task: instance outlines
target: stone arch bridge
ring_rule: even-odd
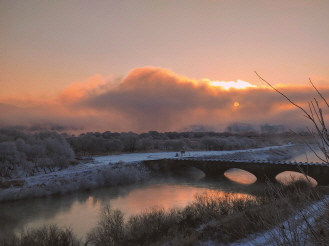
[[[206,176],[216,177],[223,175],[228,170],[232,168],[238,168],[249,172],[255,175],[258,181],[262,181],[269,180],[276,183],[275,177],[279,174],[285,171],[303,172],[317,181],[319,185],[329,185],[329,166],[324,163],[311,163],[279,161],[271,161],[226,159],[211,159],[189,158],[184,159],[182,158],[172,158],[170,159],[149,160],[143,161],[144,165],[154,171],[173,171],[183,167],[194,167],[204,172]]]

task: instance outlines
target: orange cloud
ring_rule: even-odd
[[[248,87],[242,90],[233,88],[228,90],[205,83],[192,80],[177,75],[165,69],[149,67],[133,69],[123,81],[114,88],[103,93],[91,96],[82,100],[78,103],[79,107],[92,109],[110,113],[114,112],[122,116],[128,122],[134,122],[134,128],[138,131],[146,131],[152,129],[163,131],[170,130],[176,130],[192,124],[203,124],[217,126],[222,126],[233,121],[240,121],[254,123],[268,122],[273,123],[285,123],[289,124],[297,122],[303,123],[303,118],[298,110],[290,105],[287,100],[276,92],[269,88],[263,87]],[[315,93],[308,87],[301,87],[296,89],[296,87],[283,87],[283,92],[290,96],[294,101],[302,106],[307,106],[306,98],[310,98]],[[239,102],[239,107],[234,106],[234,102]]]
[[[213,86],[217,86],[222,87],[222,88],[227,90],[231,88],[239,89],[243,89],[253,87],[258,87],[249,83],[250,82],[243,81],[239,79],[236,81],[212,81],[208,79],[204,79],[201,81],[204,81],[210,85]]]
[[[96,74],[94,75],[83,82],[76,82],[71,84],[63,90],[62,90],[58,96],[57,100],[62,103],[66,103],[76,101],[84,97],[88,96],[89,93],[94,93],[101,88],[106,85],[106,81],[100,74]]]
[[[67,87],[50,103],[26,109],[13,108],[1,106],[7,110],[1,110],[0,124],[30,124],[61,125],[67,128],[77,128],[87,131],[131,131],[140,132],[153,130],[162,131],[178,131],[192,125],[205,125],[217,130],[224,130],[227,125],[233,122],[241,122],[253,124],[269,123],[274,124],[286,124],[292,126],[305,126],[309,124],[301,111],[293,106],[283,97],[272,89],[267,87],[247,87],[243,89],[232,88],[227,90],[220,86],[214,86],[202,80],[197,81],[176,74],[166,69],[151,67],[143,67],[132,70],[120,83],[113,84],[113,80],[107,80],[99,75],[95,75],[83,82],[76,82]],[[282,86],[278,88],[298,105],[308,108],[307,102],[318,96],[315,90],[309,86],[298,87],[294,86]],[[329,86],[319,88],[325,98],[329,98]],[[328,117],[328,112],[324,110],[324,116]],[[239,106],[234,106],[235,102],[239,102]]]

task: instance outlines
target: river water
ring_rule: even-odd
[[[315,163],[317,162],[322,163],[322,162],[319,158],[319,157],[325,160],[324,154],[319,149],[315,149],[315,152],[314,152],[310,150],[295,157],[290,159],[289,161],[306,162],[311,162]]]
[[[120,187],[103,188],[89,192],[79,192],[71,194],[11,202],[0,203],[0,236],[6,234],[14,232],[18,232],[24,227],[39,227],[46,223],[54,223],[60,226],[66,226],[71,227],[76,235],[83,238],[97,223],[98,215],[102,208],[110,203],[112,208],[121,210],[125,215],[125,220],[131,215],[137,214],[144,210],[153,206],[160,206],[169,209],[175,207],[183,207],[194,200],[195,195],[214,190],[225,193],[232,192],[243,194],[247,194],[248,190],[247,185],[232,182],[226,179],[218,180],[204,178],[204,174],[199,171],[192,172],[189,170],[183,175],[187,178],[169,177],[150,181],[145,183]],[[246,182],[245,176],[241,182]]]
[[[103,188],[89,192],[79,192],[71,194],[11,202],[0,203],[0,236],[13,232],[17,233],[24,227],[38,227],[50,223],[54,223],[60,226],[64,226],[71,227],[76,235],[81,238],[85,236],[97,223],[99,213],[104,206],[111,204],[112,208],[121,210],[125,215],[125,220],[131,215],[137,214],[144,210],[153,206],[160,206],[169,209],[175,207],[183,207],[192,202],[196,194],[200,194],[209,191],[215,190],[223,193],[232,192],[243,194],[248,194],[248,187],[257,180],[253,175],[242,170],[231,170],[226,172],[225,176],[231,179],[207,179],[202,172],[192,169],[186,169],[181,177],[186,177],[182,179],[177,176],[153,180],[145,183],[120,187]],[[306,161],[305,154],[295,158],[296,161]],[[308,160],[315,162],[318,161],[308,153]],[[295,174],[288,172],[281,177],[283,179]]]
[[[322,163],[323,161],[319,159],[319,157],[324,160],[325,160],[324,154],[322,153],[320,149],[315,149],[315,152],[314,152],[310,150],[295,157],[288,160],[288,161],[297,162],[306,162],[311,163],[309,162],[318,163]],[[299,173],[297,172],[293,172],[287,171],[280,174],[276,177],[277,179],[278,180],[284,183],[288,182],[293,179],[306,179],[304,174]],[[307,177],[308,181],[310,181],[314,186],[318,184],[317,183],[316,180],[311,177]]]

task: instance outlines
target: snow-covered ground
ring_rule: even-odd
[[[182,156],[176,152],[159,152],[157,153],[136,153],[95,157],[91,160],[86,160],[82,161],[77,165],[68,167],[68,168],[47,174],[39,173],[38,175],[22,179],[25,183],[20,187],[12,187],[0,190],[0,201],[21,199],[25,198],[43,196],[55,194],[62,194],[79,190],[91,189],[107,185],[114,186],[138,182],[149,179],[152,172],[139,163],[145,160],[153,160],[167,158],[176,158]],[[286,153],[290,149],[296,148],[292,145],[285,145],[283,146],[274,146],[248,150],[220,151],[193,151],[185,153],[185,157],[228,156],[238,159],[241,154],[246,155],[257,160],[264,160],[268,159],[272,156]],[[280,150],[275,153],[269,150]]]
[[[303,209],[299,210],[293,215],[283,222],[275,226],[271,229],[266,231],[261,232],[252,234],[245,238],[226,245],[233,246],[261,246],[265,245],[269,246],[286,245],[312,245],[305,242],[310,242],[311,229],[315,224],[316,219],[322,216],[326,209],[328,209],[329,201],[329,196],[327,194],[323,199],[314,202],[310,204]],[[201,242],[198,246],[215,246],[219,243],[211,240],[210,240],[205,242]]]
[[[145,160],[154,160],[168,158],[181,158],[181,155],[176,152],[160,152],[156,153],[136,153],[95,157],[91,160],[83,160],[77,165],[58,171],[47,174],[40,173],[36,176],[24,178],[25,184],[21,187],[13,187],[6,189],[0,190],[0,201],[20,199],[57,194],[62,194],[79,190],[96,188],[106,185],[115,186],[148,180],[151,176],[151,171],[139,164]],[[273,157],[279,158],[289,152],[297,153],[305,151],[304,147],[291,145],[285,145],[283,146],[273,146],[262,148],[246,150],[224,151],[196,151],[186,152],[185,157],[190,158],[202,157],[225,156],[230,158],[239,159],[242,157],[247,159],[252,158],[258,160],[267,160]],[[253,245],[262,245],[267,244],[271,245],[271,237],[277,233],[276,229],[267,232],[254,234],[243,240],[233,243],[232,246]],[[215,242],[210,241],[206,243],[204,241],[202,245],[216,245]],[[317,206],[312,205],[316,211]],[[281,224],[288,228],[285,223]],[[317,203],[317,205],[322,205],[322,203]],[[306,209],[305,212],[311,209]]]
[[[168,152],[146,153],[139,153],[125,154],[108,156],[94,157],[96,163],[100,163],[119,162],[121,161],[126,163],[135,161],[154,160],[168,158],[173,158],[190,157],[194,158],[196,157],[213,156],[231,154],[245,153],[246,152],[250,153],[254,156],[261,159],[266,159],[268,156],[264,151],[272,149],[285,148],[294,146],[290,144],[289,145],[277,146],[273,146],[261,148],[246,150],[219,151],[188,151],[182,156],[177,152]],[[178,154],[178,157],[175,155]]]
[[[266,245],[270,246],[281,245],[310,245],[306,243],[309,239],[311,233],[310,229],[315,225],[315,219],[320,217],[325,211],[328,207],[329,201],[329,196],[325,196],[322,200],[314,202],[305,208],[301,210],[297,210],[296,214],[286,220],[273,228],[267,231],[262,232],[253,234],[243,239],[233,243],[229,246],[257,246]]]

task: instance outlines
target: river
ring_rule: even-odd
[[[83,237],[96,225],[100,210],[106,205],[110,203],[112,208],[121,210],[125,215],[125,220],[131,215],[137,214],[144,210],[153,206],[160,206],[169,209],[175,207],[183,207],[194,200],[195,195],[209,191],[217,190],[223,192],[223,196],[226,192],[235,192],[243,194],[249,192],[246,185],[226,180],[217,180],[205,178],[203,173],[199,171],[191,172],[189,170],[183,175],[187,178],[169,177],[160,179],[150,180],[149,182],[121,187],[115,187],[98,189],[91,192],[78,192],[61,196],[56,196],[1,203],[0,206],[0,231],[2,235],[14,232],[18,233],[22,227],[39,227],[46,223],[54,223],[60,226],[67,226],[71,227],[76,235]],[[244,177],[241,182],[247,182]]]
[[[309,162],[318,163],[316,162],[322,163],[322,162],[319,158],[319,157],[325,160],[324,156],[320,149],[315,149],[315,152],[314,152],[310,150],[306,152],[296,156],[295,157],[288,160],[288,161],[297,162]],[[277,179],[278,180],[284,183],[288,182],[293,179],[306,179],[304,175],[300,173],[296,172],[293,172],[287,171],[280,174],[276,177]],[[307,177],[307,178],[315,187],[317,184],[316,180],[311,177]]]
[[[144,210],[153,206],[160,206],[169,209],[175,207],[182,207],[193,201],[196,194],[216,190],[224,193],[229,192],[235,192],[241,194],[248,194],[248,188],[256,179],[253,175],[242,170],[232,170],[224,174],[235,181],[225,179],[217,180],[205,178],[203,172],[190,169],[186,169],[184,173],[177,176],[151,180],[147,182],[138,184],[121,187],[115,187],[98,189],[91,192],[78,192],[61,196],[56,196],[11,202],[0,203],[0,236],[10,233],[17,232],[24,227],[39,227],[46,223],[54,223],[60,226],[66,226],[72,228],[74,233],[79,237],[85,237],[88,232],[97,224],[98,215],[102,208],[110,203],[112,208],[121,210],[125,215],[125,220],[131,215],[137,214]],[[305,154],[295,158],[296,161],[305,161]],[[311,159],[311,154],[308,152],[308,160],[316,163],[316,159]],[[288,172],[282,176],[285,178],[292,176],[291,172]],[[184,176],[184,179],[178,177]]]

